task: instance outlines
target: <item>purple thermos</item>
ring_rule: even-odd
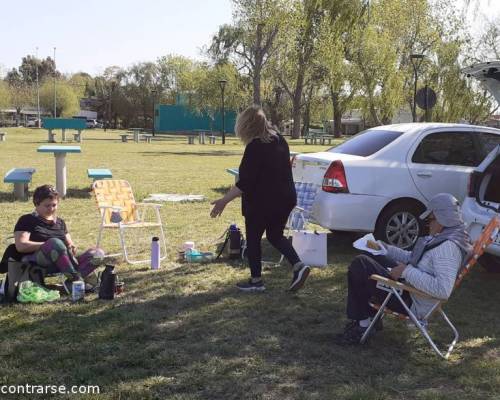
[[[158,237],[154,237],[152,238],[151,249],[151,269],[156,270],[159,268],[160,262],[160,248],[159,239]]]

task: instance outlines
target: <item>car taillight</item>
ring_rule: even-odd
[[[336,160],[331,163],[326,172],[323,179],[322,190],[326,192],[335,193],[348,193],[349,191],[346,178],[344,167],[340,160]]]

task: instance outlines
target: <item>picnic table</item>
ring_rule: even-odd
[[[59,193],[63,197],[65,197],[67,192],[66,153],[81,153],[81,149],[80,146],[71,146],[49,145],[40,146],[37,150],[37,152],[46,153],[53,153],[55,157],[56,183],[56,188]]]
[[[202,129],[195,129],[194,132],[198,134],[198,140],[199,144],[205,144],[205,142],[206,134],[210,133],[209,131]]]
[[[133,135],[134,141],[134,142],[139,143],[140,135],[140,133],[144,130],[141,128],[130,128],[129,131],[131,131]]]

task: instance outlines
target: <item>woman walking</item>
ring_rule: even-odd
[[[296,291],[302,287],[310,272],[310,268],[301,261],[291,244],[283,234],[287,220],[296,203],[296,194],[291,169],[289,148],[285,139],[270,126],[262,109],[257,106],[251,106],[239,114],[236,122],[235,131],[245,145],[245,151],[239,167],[239,181],[228,191],[224,197],[213,202],[214,207],[211,212],[211,218],[221,215],[226,205],[237,197],[242,196],[242,213],[245,218],[245,222],[247,242],[247,253],[252,277],[247,281],[236,284],[239,289],[245,291],[264,291],[265,287],[261,275],[262,268],[261,255],[261,240],[265,231],[269,242],[284,255],[293,267],[293,276],[289,291]]]

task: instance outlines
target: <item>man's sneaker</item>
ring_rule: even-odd
[[[343,346],[348,345],[356,345],[360,344],[360,341],[367,328],[361,327],[357,321],[352,321],[347,323],[344,329],[343,333],[335,335],[334,342],[339,345]],[[368,338],[374,334],[375,329],[372,329]]]
[[[252,279],[249,279],[249,280],[245,282],[241,282],[236,285],[239,290],[248,292],[259,291],[265,291],[265,287],[263,281],[261,280],[257,282],[252,282]]]
[[[290,286],[288,290],[292,292],[298,291],[301,287],[302,288],[310,272],[310,267],[306,265],[304,265],[299,269],[295,271],[294,270],[292,281]]]

